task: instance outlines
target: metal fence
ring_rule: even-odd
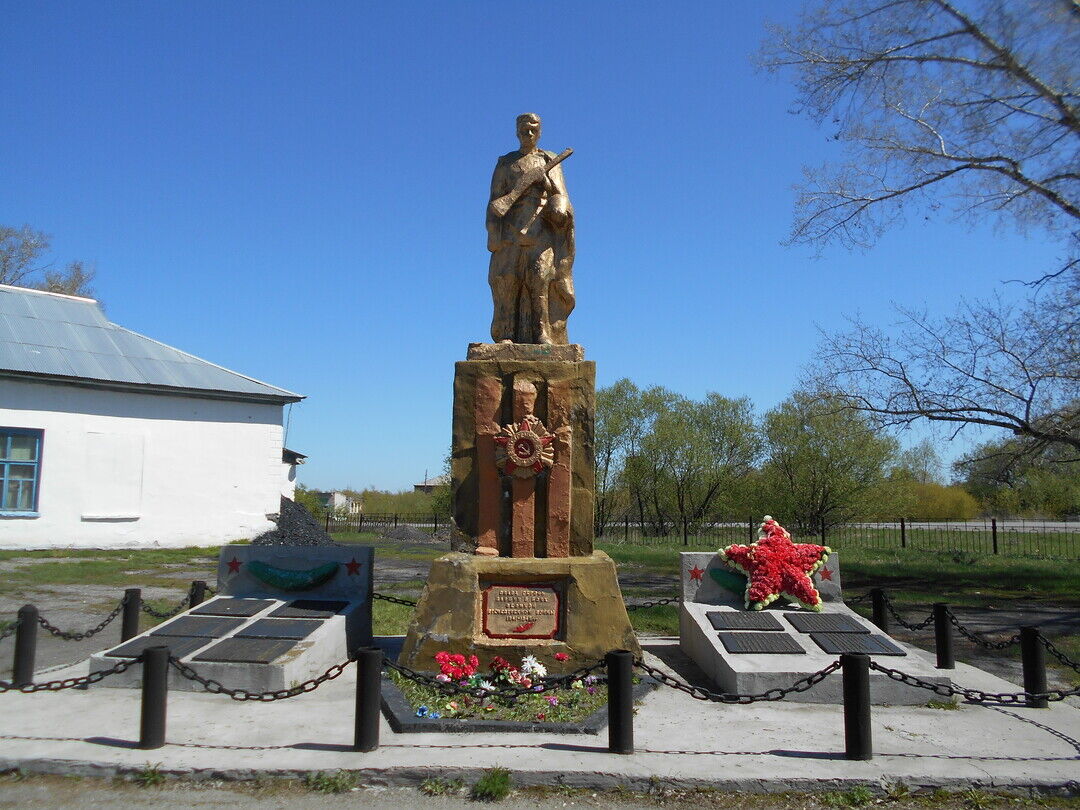
[[[1000,519],[916,521],[902,518],[890,521],[864,521],[836,525],[810,531],[792,530],[798,540],[825,544],[838,550],[849,549],[888,550],[907,549],[957,554],[1066,559],[1080,559],[1080,520],[1057,521],[1025,519]],[[675,546],[711,548],[734,543],[746,543],[756,539],[759,520],[754,518],[721,520],[693,526],[684,537],[680,526],[655,526],[625,516],[607,525],[600,540],[604,542],[651,546]]]
[[[325,519],[325,530],[329,533],[354,532],[373,532],[377,533],[401,526],[410,526],[434,534],[441,528],[446,527],[449,523],[449,516],[430,513],[361,513],[347,517],[337,518],[328,515]]]

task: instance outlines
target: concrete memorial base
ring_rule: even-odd
[[[219,559],[217,597],[184,612],[126,642],[91,656],[91,671],[109,669],[120,660],[137,657],[147,647],[161,645],[203,677],[219,681],[225,687],[257,691],[280,690],[322,674],[328,667],[347,660],[351,651],[372,642],[371,613],[373,548],[354,546],[224,546]],[[101,682],[105,687],[140,687],[143,669],[137,666]],[[192,691],[203,687],[170,668],[169,688]]]
[[[789,687],[796,681],[830,665],[842,651],[868,652],[873,660],[936,684],[949,685],[951,679],[913,648],[889,638],[873,624],[846,606],[842,600],[838,554],[832,554],[826,566],[814,575],[814,583],[823,597],[822,612],[813,612],[779,601],[763,611],[745,610],[740,579],[714,552],[682,552],[683,602],[680,611],[680,648],[710,677],[718,691],[753,695],[772,689]],[[871,670],[870,698],[876,705],[924,705],[934,696],[924,689],[908,686]],[[842,703],[842,679],[832,676],[806,692],[790,694],[785,700],[818,703]]]
[[[567,673],[601,658],[612,649],[627,649],[640,656],[642,651],[629,621],[618,583],[614,562],[601,551],[588,556],[556,558],[504,558],[451,553],[435,560],[397,662],[417,671],[436,671],[435,654],[441,651],[478,656],[483,671],[495,655],[517,664],[523,655],[534,654],[552,674]],[[556,653],[566,653],[567,661],[555,660]]]

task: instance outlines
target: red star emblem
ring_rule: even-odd
[[[701,581],[704,573],[704,569],[700,569],[695,565],[693,569],[689,573],[691,581]]]
[[[822,580],[831,581],[833,580],[833,576],[831,570],[827,568],[820,568],[819,575]]]
[[[745,595],[745,607],[759,611],[781,596],[811,610],[821,610],[821,598],[810,577],[824,565],[831,551],[828,547],[814,544],[793,543],[789,533],[773,519],[767,517],[762,526],[762,535],[757,542],[747,545],[731,545],[719,551],[721,558],[747,575],[748,579]]]
[[[356,561],[353,557],[350,562],[346,563],[345,566],[347,570],[348,575],[357,575],[362,564]]]
[[[227,564],[229,569],[230,573],[239,573],[241,565],[240,561],[234,556],[232,560]]]

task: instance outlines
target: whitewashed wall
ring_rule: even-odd
[[[40,429],[44,431],[37,517],[4,517],[0,511],[0,548],[95,547],[210,545],[253,536],[273,527],[266,515],[278,512],[283,488],[282,437],[282,406],[220,400],[111,391],[73,386],[0,379],[0,426]]]

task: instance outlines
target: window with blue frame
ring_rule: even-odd
[[[0,512],[37,512],[37,504],[40,474],[43,431],[38,430],[0,427]]]

